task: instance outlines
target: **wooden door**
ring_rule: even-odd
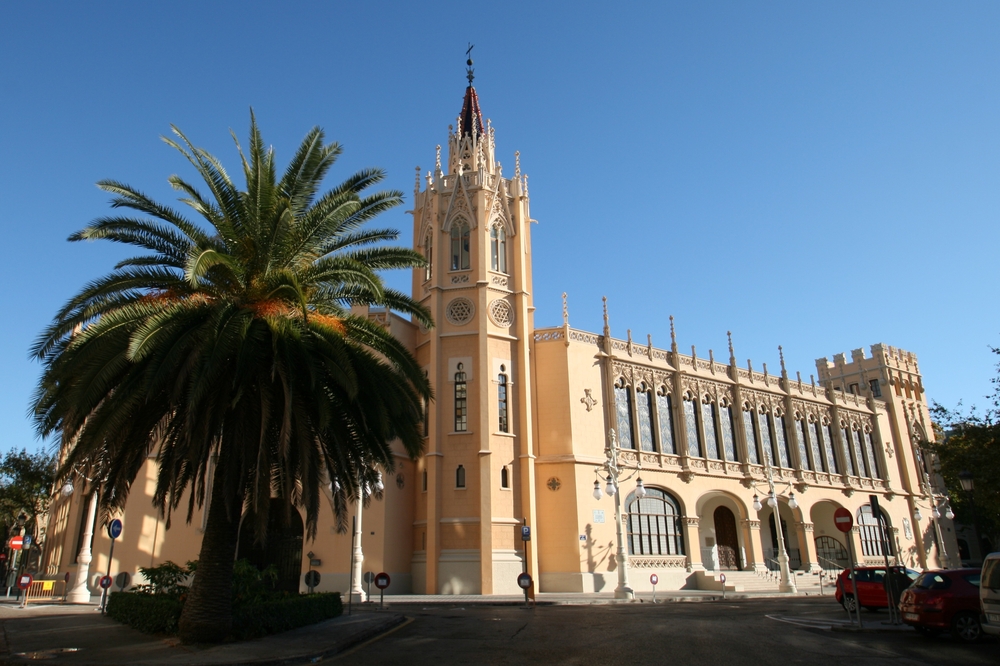
[[[729,509],[721,505],[714,511],[714,520],[718,555],[720,568],[726,570],[742,570],[742,564],[740,554],[737,528],[734,513]]]

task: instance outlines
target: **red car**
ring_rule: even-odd
[[[961,569],[924,572],[903,594],[900,605],[903,621],[925,635],[931,636],[943,631],[951,631],[959,639],[968,642],[977,641],[983,634],[979,620],[980,609],[979,588],[981,573],[980,568]]]
[[[882,567],[859,567],[855,569],[857,576],[858,597],[857,601],[867,610],[872,611],[888,607],[888,600],[884,583],[886,568]],[[845,570],[837,577],[835,599],[849,611],[854,612],[857,608],[850,568]],[[921,574],[914,570],[901,567],[889,567],[899,576],[900,582],[904,585],[909,584],[903,581],[913,581]],[[902,577],[903,572],[906,578]]]

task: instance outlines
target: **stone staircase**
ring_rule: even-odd
[[[735,571],[718,572],[714,571],[697,571],[696,576],[697,585],[699,590],[715,591],[723,591],[723,585],[719,577],[723,572],[726,576],[725,592],[765,593],[779,593],[779,578],[775,572]],[[810,595],[817,595],[821,593],[819,573],[815,574],[795,571],[793,575],[798,592]],[[828,576],[823,579],[822,593],[826,595],[833,595],[833,578]]]

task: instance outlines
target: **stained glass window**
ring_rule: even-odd
[[[653,440],[651,414],[651,402],[652,394],[641,387],[636,390],[636,401],[639,431],[639,438],[641,450],[650,452],[655,450]]]
[[[631,406],[630,393],[627,387],[621,386],[616,386],[614,390],[615,396],[615,403],[617,418],[617,432],[619,447],[627,449],[633,449]]]
[[[506,232],[502,225],[496,225],[492,227],[490,234],[491,252],[491,266],[492,270],[503,273],[507,273],[506,238]]]
[[[876,478],[882,478],[879,467],[877,452],[874,443],[873,433],[869,432],[865,432],[865,439],[867,446],[867,450],[871,464],[872,477]]]
[[[715,459],[719,459],[719,453],[715,422],[715,417],[716,407],[714,402],[703,403],[701,404],[702,410],[702,419],[704,424],[705,434],[706,454],[708,458]]]
[[[786,418],[782,415],[777,418],[775,433],[777,449],[781,467],[790,468],[790,452],[787,440]]]
[[[451,238],[451,270],[466,270],[470,268],[470,232],[468,224],[463,221],[452,226],[450,234]]]
[[[818,427],[816,421],[809,421],[808,428],[813,458],[816,471],[825,471],[829,473],[830,469],[827,465],[827,460],[824,454],[824,448],[823,443],[820,439]]]
[[[863,451],[863,447],[861,437],[861,432],[858,430],[852,430],[853,440],[858,470],[858,475],[867,477],[870,476],[870,472],[868,468],[868,464]]]
[[[828,471],[839,474],[841,470],[835,454],[835,442],[832,433],[832,429],[829,423],[825,423],[822,430],[825,443],[825,448],[827,456],[828,466]]]
[[[798,443],[798,449],[801,469],[813,469],[808,456],[807,451],[805,424],[804,420],[800,418],[796,420],[796,427]]]
[[[848,475],[855,475],[854,466],[850,452],[851,442],[852,440],[850,430],[847,428],[842,428],[841,431],[844,458],[846,469]]]
[[[672,412],[672,400],[670,394],[656,394],[659,423],[660,437],[660,446],[663,453],[677,454],[674,440],[674,434]]]
[[[743,412],[743,417],[745,436],[747,444],[749,463],[756,464],[760,464],[758,453],[758,444],[756,434],[753,423],[753,411],[747,408]]]
[[[732,405],[727,405],[721,409],[721,422],[723,445],[726,459],[731,462],[740,462],[736,451],[734,437],[732,417]]]
[[[770,431],[771,418],[769,414],[765,412],[759,414],[759,420],[761,440],[761,448],[763,452],[765,462],[772,463],[774,456]]]
[[[683,403],[686,431],[688,443],[688,456],[701,457],[701,444],[697,418],[698,411],[696,410],[694,400],[690,399],[684,399]]]

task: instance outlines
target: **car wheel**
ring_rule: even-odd
[[[844,595],[842,602],[842,606],[848,611],[853,613],[857,611],[857,606],[855,598],[853,595]]]
[[[982,629],[978,617],[971,613],[959,613],[954,618],[952,622],[953,631],[956,637],[965,642],[976,642],[982,637]]]

